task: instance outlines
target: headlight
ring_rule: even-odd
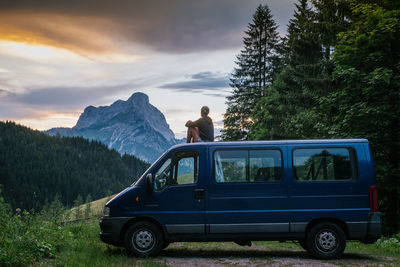
[[[103,212],[103,216],[107,216],[106,217],[110,216],[110,207],[105,206]]]

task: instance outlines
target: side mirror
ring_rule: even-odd
[[[146,175],[147,187],[149,192],[153,192],[154,188],[154,181],[153,177],[151,173],[149,173]]]

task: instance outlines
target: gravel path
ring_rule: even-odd
[[[258,245],[254,245],[250,248],[246,247],[241,247],[234,244],[222,243],[219,248],[217,244],[210,248],[204,247],[200,248],[187,246],[183,243],[174,243],[162,252],[158,261],[172,267],[180,266],[197,267],[241,266],[246,267],[277,266],[310,267],[323,267],[346,266],[399,266],[399,260],[387,257],[371,256],[360,254],[345,253],[341,259],[326,261],[312,259],[310,255],[301,248],[281,249],[275,249],[269,250],[263,246]]]

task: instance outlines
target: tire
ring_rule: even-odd
[[[305,250],[308,251],[308,249],[306,239],[299,239],[298,241],[300,246]]]
[[[332,259],[337,258],[341,256],[345,248],[346,244],[346,236],[343,230],[335,223],[326,222],[318,224],[311,228],[307,234],[306,243],[308,250],[315,258],[322,259]]]
[[[127,231],[125,235],[124,240],[125,247],[128,253],[133,256],[144,257],[150,257],[157,256],[163,248],[164,244],[163,236],[161,230],[157,226],[152,223],[146,222],[138,222],[130,226]]]

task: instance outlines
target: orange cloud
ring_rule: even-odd
[[[255,8],[262,0],[248,0],[244,1],[230,0],[145,0],[87,0],[83,1],[77,0],[62,1],[46,0],[26,0],[10,1],[5,0],[0,5],[0,38],[4,40],[47,45],[66,49],[82,54],[131,53],[133,48],[138,49],[137,47],[171,53],[181,53],[241,47],[241,35]]]
[[[76,16],[72,17],[55,14],[48,14],[21,12],[13,13],[1,14],[0,19],[0,40],[19,42],[34,45],[45,45],[68,50],[81,55],[110,54],[115,54],[119,53],[118,48],[113,41],[112,35],[108,34],[112,31],[113,26],[111,22],[107,19],[97,17],[83,16]]]

